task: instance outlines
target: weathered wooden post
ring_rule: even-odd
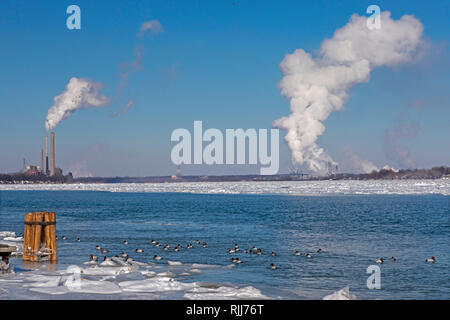
[[[44,216],[45,228],[45,233],[44,231],[45,239],[45,246],[50,254],[49,256],[49,260],[54,262],[57,261],[57,254],[56,231],[56,216],[54,212],[45,212]]]
[[[24,223],[24,235],[23,256],[23,261],[30,261],[31,259],[31,245],[33,237],[33,232],[32,225],[30,224],[33,220],[33,214],[31,213],[27,213],[25,214]]]
[[[37,212],[33,213],[33,222],[34,222],[32,226],[33,230],[33,237],[31,245],[32,249],[31,261],[36,262],[40,261],[39,260],[39,252],[41,247],[42,239],[42,228],[43,216],[41,212]]]
[[[40,260],[57,261],[56,229],[56,220],[54,212],[43,212],[26,213],[25,215],[23,261],[39,262],[41,256],[45,258]]]

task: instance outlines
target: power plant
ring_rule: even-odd
[[[37,176],[41,175],[49,177],[59,176],[63,176],[63,172],[60,168],[56,168],[55,151],[55,133],[51,131],[50,136],[50,153],[49,150],[49,145],[48,136],[45,137],[45,163],[44,160],[44,148],[41,148],[40,166],[30,165],[26,165],[24,161],[24,167],[22,172],[30,176]]]
[[[54,132],[51,132],[50,135],[50,176],[54,176],[55,174],[55,136]]]
[[[48,136],[46,136],[45,139],[45,156],[46,160],[45,173],[47,175],[49,174],[48,161]]]

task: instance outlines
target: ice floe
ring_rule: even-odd
[[[356,296],[350,293],[349,286],[347,286],[342,289],[338,290],[331,294],[324,297],[323,300],[355,300],[357,299]]]

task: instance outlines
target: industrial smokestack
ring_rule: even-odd
[[[45,160],[46,158],[45,172],[48,176],[49,173],[49,163],[48,154],[49,156],[48,149],[48,136],[46,136],[45,139]]]
[[[42,147],[41,150],[41,165],[40,169],[41,173],[44,173],[44,155]]]
[[[55,174],[55,136],[54,132],[51,132],[50,135],[50,176],[54,176]]]

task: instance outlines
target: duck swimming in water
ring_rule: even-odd
[[[98,257],[93,255],[94,254],[90,254],[90,261],[98,261]]]
[[[276,253],[274,252],[271,253],[272,256],[276,256]]]
[[[391,259],[394,263],[396,260],[397,259],[393,256],[392,255]]]
[[[67,237],[63,235],[62,238],[62,240],[66,240],[67,238]]]
[[[375,262],[378,264],[382,264],[384,262],[384,258],[380,257],[382,258],[377,259]]]
[[[317,251],[317,253],[321,253],[322,251],[322,249],[320,247]]]
[[[272,263],[270,266],[270,267],[272,270],[276,270],[278,268]]]
[[[306,253],[306,258],[312,258],[312,256],[308,253]]]
[[[295,251],[295,255],[298,256],[302,255],[301,254],[299,251]]]
[[[229,248],[227,249],[229,254],[232,254],[236,252],[236,250],[231,250],[233,249]]]
[[[432,257],[425,260],[427,263],[435,263],[436,260],[434,256],[432,256]]]
[[[142,253],[145,251],[142,249],[137,248],[135,251],[138,253]]]
[[[207,243],[205,242],[203,242],[202,245],[203,248],[206,248],[207,247]]]
[[[103,254],[109,252],[109,250],[102,248],[100,248],[101,253]]]
[[[124,245],[128,245],[129,244],[127,240],[124,240],[123,243]]]
[[[77,242],[81,242],[80,238],[77,238]]]
[[[161,257],[156,255],[155,254],[153,259],[156,260],[160,260],[163,258]]]

